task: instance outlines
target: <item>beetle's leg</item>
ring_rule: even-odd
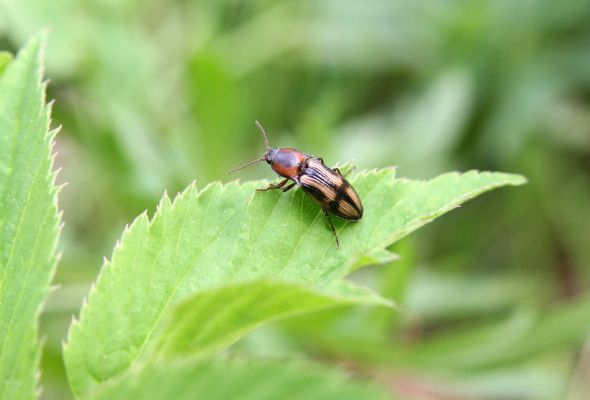
[[[347,172],[345,173],[347,174],[342,174],[339,168],[337,167],[333,168],[334,171],[338,173],[341,177],[345,177],[350,174],[350,173],[356,169],[356,165],[354,164],[353,164],[351,169]]]
[[[296,184],[295,182],[294,182],[289,185],[283,188],[282,189],[283,192],[286,192],[293,188]]]
[[[337,246],[340,247],[339,239],[338,238],[335,228],[333,224],[330,216],[328,210],[324,209],[322,209],[322,210],[324,214],[328,219],[330,226],[336,240]]]
[[[280,182],[276,185],[271,183],[268,187],[260,189],[257,189],[255,190],[259,192],[271,190],[278,189],[282,188],[288,181],[290,179],[284,179],[284,180]]]

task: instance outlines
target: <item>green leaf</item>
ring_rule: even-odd
[[[361,173],[351,180],[364,202],[365,216],[357,223],[334,219],[343,247],[338,248],[321,210],[300,190],[287,193],[268,192],[258,193],[254,190],[267,182],[213,184],[200,191],[193,185],[177,197],[173,204],[164,196],[152,221],[143,213],[124,233],[109,262],[103,268],[96,286],[82,310],[79,321],[71,325],[65,357],[69,378],[75,393],[82,394],[92,387],[128,370],[161,334],[163,317],[174,304],[192,294],[208,289],[260,279],[285,280],[319,289],[330,285],[346,275],[357,262],[383,248],[463,202],[483,192],[500,186],[522,184],[525,180],[520,176],[497,173],[446,174],[428,182],[394,179],[395,172],[392,168]],[[224,311],[224,304],[219,304],[216,313]],[[234,335],[229,331],[219,335]]]
[[[253,281],[197,293],[176,307],[157,344],[156,355],[163,357],[180,356],[189,354],[203,356],[228,346],[262,324],[282,318],[342,305],[365,304],[392,306],[392,304],[366,289],[356,287],[345,281],[339,282],[335,287],[320,291],[300,285],[269,281]],[[220,303],[224,307],[220,311]]]
[[[369,290],[357,287],[346,281],[342,281],[320,291],[298,284],[265,280],[259,280],[229,285],[215,289],[201,291],[183,301],[175,307],[167,320],[154,350],[146,352],[158,358],[171,358],[190,355],[197,355],[201,358],[229,345],[264,323],[299,314],[340,306],[358,304],[380,305],[392,307],[392,303],[382,298]],[[106,349],[98,342],[93,346],[88,345],[84,358],[72,356],[69,360],[69,368],[79,372],[70,377],[71,384],[76,387],[96,379],[86,368],[84,359],[98,359]],[[108,371],[105,364],[104,370],[113,375],[113,371]],[[100,324],[109,324],[106,319]]]
[[[54,133],[49,131],[50,109],[45,103],[45,86],[42,82],[42,68],[41,55],[44,43],[42,37],[37,37],[30,42],[8,66],[0,79],[0,398],[13,399],[35,398],[36,394],[41,345],[37,336],[39,314],[49,290],[50,284],[56,265],[56,246],[59,222],[51,150]]]
[[[222,400],[238,398],[245,400],[297,399],[322,400],[334,399],[343,400],[364,400],[389,398],[383,393],[367,384],[347,381],[346,377],[336,371],[327,370],[316,365],[301,362],[295,363],[261,362],[234,362],[210,362],[201,364],[173,363],[162,363],[132,374],[128,379],[123,379],[99,391],[89,398],[93,400],[140,399],[144,400],[155,399],[195,399]]]

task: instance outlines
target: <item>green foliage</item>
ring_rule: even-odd
[[[246,283],[224,286],[216,290],[199,292],[175,307],[172,316],[163,329],[162,334],[157,343],[155,353],[157,357],[185,357],[195,355],[202,357],[224,348],[236,341],[255,328],[271,321],[286,317],[344,305],[360,304],[393,306],[392,302],[385,300],[368,290],[356,287],[347,281],[342,281],[321,290],[283,282],[259,281],[252,281]]]
[[[96,286],[82,310],[79,322],[71,327],[65,357],[69,378],[75,393],[82,394],[128,370],[140,359],[149,358],[155,340],[159,355],[182,355],[212,352],[230,344],[261,323],[287,315],[355,301],[370,302],[373,297],[367,293],[359,297],[359,291],[343,293],[341,284],[331,295],[341,296],[340,302],[312,290],[325,290],[347,274],[354,261],[385,247],[445,212],[481,193],[500,186],[522,184],[525,180],[520,176],[496,173],[447,174],[428,182],[394,179],[394,168],[358,174],[351,180],[364,202],[365,214],[359,223],[336,222],[343,247],[338,248],[319,208],[300,190],[285,194],[277,192],[258,193],[254,191],[266,182],[231,183],[227,185],[212,184],[199,192],[193,184],[172,202],[165,195],[151,221],[144,213],[126,230],[109,263],[105,264]],[[192,293],[198,294],[175,311],[174,326],[162,330],[161,321],[171,306]],[[261,278],[276,279],[308,285],[309,289],[271,284],[250,282]],[[223,287],[248,282],[237,287]]]
[[[155,399],[172,398],[180,400],[185,399],[205,398],[212,400],[222,400],[234,398],[257,400],[292,399],[329,400],[386,399],[385,394],[361,384],[348,382],[343,375],[304,363],[252,362],[239,362],[180,363],[162,363],[136,373],[130,379],[107,386],[89,398],[93,400]]]
[[[45,103],[45,87],[42,83],[41,53],[44,45],[41,37],[36,37],[26,46],[6,69],[0,80],[0,397],[4,399],[32,399],[36,397],[39,373],[38,366],[41,355],[41,344],[38,337],[38,320],[56,265],[56,245],[59,219],[57,211],[51,150],[54,132],[49,131],[50,109]]]
[[[387,307],[336,306],[267,324],[265,311],[253,315],[252,321],[266,321],[220,355],[239,353],[248,358],[280,356],[288,360],[299,355],[329,364],[346,364],[355,376],[379,377],[391,391],[409,400],[419,397],[554,400],[588,399],[586,324],[590,289],[590,1],[528,0],[522,3],[498,0],[161,1],[0,0],[0,71],[35,32],[48,28],[47,73],[50,99],[56,98],[51,117],[64,127],[56,139],[56,164],[60,169],[59,184],[67,183],[58,200],[64,212],[61,257],[52,293],[41,316],[39,336],[45,338],[39,386],[44,400],[62,400],[71,397],[62,354],[72,316],[79,316],[83,301],[100,271],[100,259],[109,254],[124,225],[147,208],[152,215],[163,192],[176,193],[196,178],[199,183],[229,180],[225,172],[241,162],[259,156],[263,146],[252,122],[259,118],[267,129],[272,145],[291,146],[324,158],[330,165],[354,159],[359,171],[399,165],[398,175],[424,180],[457,169],[513,171],[528,177],[530,184],[519,190],[496,191],[396,243],[346,260],[347,269],[323,287],[268,276],[184,293],[178,304],[261,282],[294,286],[320,297],[343,299],[328,290],[342,283],[341,276],[396,302],[401,313]],[[211,324],[211,335],[200,336],[194,345],[201,360],[217,352],[253,327],[239,318],[241,329],[221,332],[226,320]],[[174,349],[160,333],[176,329],[176,304],[171,304],[139,361],[159,364],[158,346]],[[271,177],[264,164],[240,172],[243,179]],[[349,225],[338,226],[347,247],[356,238]],[[320,214],[318,237],[335,246]],[[284,208],[271,220],[282,221]],[[362,268],[368,264],[383,264],[380,268]]]
[[[497,324],[458,330],[426,342],[420,349],[405,350],[398,360],[427,368],[464,371],[480,370],[512,365],[555,349],[564,347],[584,339],[590,329],[590,299],[586,296],[578,300],[562,304],[541,314],[529,309],[523,309],[508,318],[501,324]]]

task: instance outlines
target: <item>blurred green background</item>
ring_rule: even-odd
[[[60,183],[67,183],[59,197],[65,223],[61,243],[62,256],[53,292],[42,318],[42,334],[46,337],[42,379],[44,399],[71,398],[61,359],[61,347],[70,321],[124,226],[145,209],[153,210],[163,192],[176,193],[194,179],[201,187],[213,180],[230,180],[224,171],[263,154],[263,145],[252,121],[261,120],[275,146],[294,146],[323,158],[330,164],[354,160],[359,170],[397,164],[400,176],[425,179],[450,170],[498,170],[525,174],[531,182],[526,187],[490,193],[395,245],[401,261],[356,272],[355,278],[396,300],[402,310],[396,314],[373,309],[338,310],[267,327],[246,339],[231,351],[258,356],[308,357],[345,367],[358,376],[375,379],[399,399],[590,399],[590,341],[583,342],[590,331],[590,103],[590,2],[586,0],[431,0],[214,1],[114,0],[0,0],[0,49],[16,52],[29,36],[46,27],[49,31],[46,77],[51,80],[47,97],[54,100],[53,125],[63,125],[55,146]],[[273,177],[266,165],[242,171],[239,179]]]

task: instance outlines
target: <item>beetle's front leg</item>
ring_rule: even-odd
[[[296,186],[296,182],[294,182],[289,185],[283,188],[282,191],[285,192],[289,191],[291,189],[295,186]]]
[[[256,189],[256,191],[261,192],[271,190],[280,189],[290,180],[288,179],[284,179],[283,181],[279,182],[280,183],[276,185],[271,183],[268,187],[260,189]],[[286,191],[284,188],[283,191]],[[289,189],[291,188],[289,187],[288,187]]]

